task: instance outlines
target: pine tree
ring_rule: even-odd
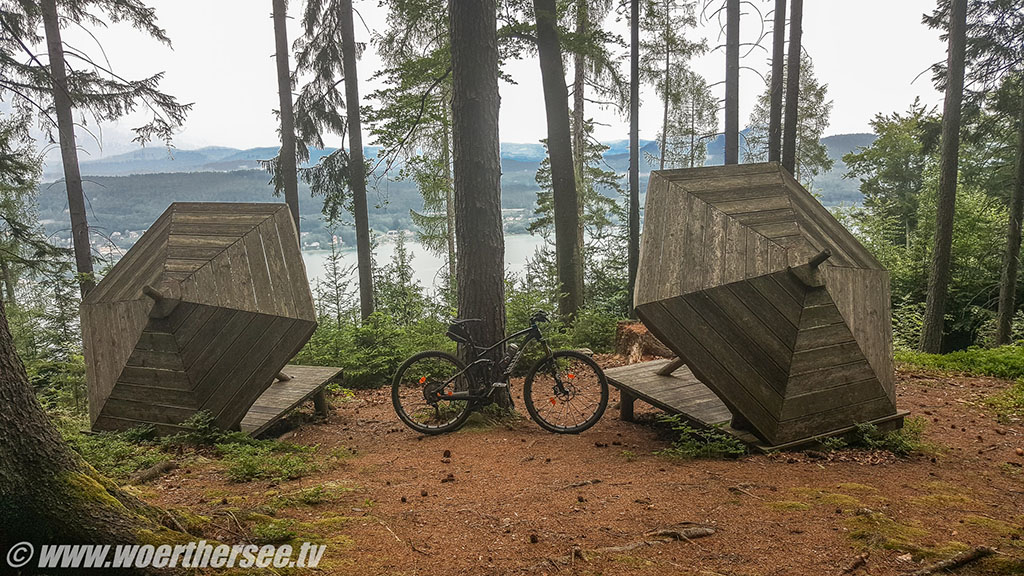
[[[796,147],[794,177],[810,189],[815,177],[832,169],[833,162],[821,140],[828,127],[833,103],[828,97],[828,85],[819,83],[815,75],[811,59],[805,53],[801,66],[799,97],[797,104]],[[746,137],[745,161],[750,162],[768,161],[769,146],[771,93],[772,82],[769,76],[764,91],[759,98],[750,118],[750,128]],[[787,93],[783,103],[789,102]]]
[[[679,108],[688,105],[695,98],[704,98],[694,92],[693,73],[688,67],[689,59],[704,52],[707,48],[703,42],[692,42],[684,36],[685,31],[696,26],[695,2],[691,0],[645,0],[645,8],[639,27],[647,39],[641,42],[640,78],[653,86],[662,103],[662,119],[659,137],[660,142],[659,169],[666,169],[667,157],[675,153],[669,151],[668,141],[673,131],[677,131],[674,120],[678,120]]]
[[[38,4],[22,2],[2,13],[5,34],[0,43],[0,67],[5,71],[0,83],[0,90],[12,95],[22,111],[36,113],[51,139],[59,141],[64,168],[76,265],[83,295],[95,285],[84,194],[78,162],[73,113],[74,109],[89,114],[98,122],[121,118],[141,107],[151,110],[154,115],[148,123],[135,129],[136,141],[144,143],[158,137],[168,144],[175,129],[182,124],[192,104],[181,104],[173,97],[158,90],[163,73],[139,80],[126,80],[112,70],[105,59],[91,59],[88,52],[68,46],[61,37],[61,21],[76,23],[86,28],[90,26],[106,26],[108,22],[125,22],[156,40],[169,46],[170,40],[158,25],[154,11],[139,0],[114,0],[103,2],[78,0],[57,4],[56,0],[41,0]],[[50,62],[46,66],[32,48],[45,41]]]

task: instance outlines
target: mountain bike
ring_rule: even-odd
[[[545,312],[534,312],[530,327],[509,336],[490,346],[477,346],[466,326],[481,319],[456,319],[450,323],[445,336],[464,347],[468,364],[451,354],[441,351],[425,351],[412,356],[401,365],[393,378],[392,399],[395,411],[403,422],[415,431],[426,434],[438,434],[456,430],[464,424],[474,409],[491,402],[493,395],[508,388],[511,375],[531,344],[536,341],[543,346],[544,354],[528,371],[523,386],[523,400],[532,419],[541,427],[551,432],[573,434],[583,432],[599,420],[607,407],[608,389],[606,376],[596,362],[584,353],[574,350],[552,350],[538,326],[549,320]],[[496,363],[491,354],[507,344],[504,357]],[[511,341],[521,339],[521,345]]]

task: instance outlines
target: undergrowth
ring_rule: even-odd
[[[717,429],[707,429],[694,427],[677,415],[665,415],[658,418],[660,423],[669,426],[676,436],[671,447],[660,450],[657,454],[684,459],[717,458],[737,458],[747,453],[746,447],[741,441],[729,434]]]
[[[884,432],[878,429],[875,425],[868,423],[858,424],[853,432],[843,436],[828,438],[822,441],[822,445],[829,450],[838,450],[846,448],[862,448],[872,450],[885,450],[897,455],[904,456],[915,452],[926,451],[931,447],[923,441],[923,435],[926,424],[924,419],[920,417],[905,418],[904,425],[901,429]]]
[[[1003,424],[1007,424],[1024,420],[1024,379],[1019,379],[1013,385],[999,393],[986,399],[986,404],[992,408],[996,415],[998,421]]]
[[[945,354],[930,354],[914,351],[898,350],[894,356],[899,363],[921,368],[974,375],[990,376],[1010,380],[1024,379],[1024,347],[1013,345],[994,348],[982,348],[974,347]]]

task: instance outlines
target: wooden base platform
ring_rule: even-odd
[[[621,401],[620,406],[621,418],[628,421],[633,419],[634,402],[638,399],[671,414],[678,414],[695,426],[719,429],[734,436],[755,450],[763,452],[783,450],[811,443],[822,438],[844,434],[854,430],[854,426],[780,445],[769,445],[747,431],[735,429],[730,426],[732,415],[730,411],[714,393],[696,378],[684,364],[667,375],[662,373],[677,361],[664,359],[611,368],[605,371],[610,384],[620,390]],[[899,428],[908,412],[901,411],[888,417],[869,422],[884,430]]]
[[[280,371],[291,379],[283,381],[275,381],[255,402],[241,421],[240,430],[255,437],[266,430],[292,410],[308,400],[313,399],[317,405],[317,410],[324,414],[326,413],[326,403],[322,395],[323,389],[329,381],[341,372],[341,368],[314,366],[287,365]]]

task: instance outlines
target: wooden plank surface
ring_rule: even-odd
[[[282,371],[293,379],[281,382],[276,381],[260,395],[241,421],[241,430],[251,435],[256,436],[268,428],[275,422],[310,398],[340,372],[341,368],[310,366],[286,365]]]

